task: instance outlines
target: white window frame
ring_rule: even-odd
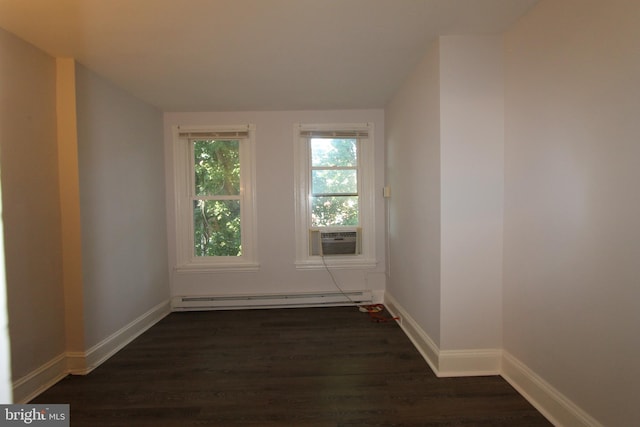
[[[183,272],[254,271],[260,267],[257,258],[257,225],[255,196],[255,124],[228,126],[173,126],[175,187],[176,229],[176,271]],[[192,138],[180,135],[191,133],[229,134],[235,132],[248,132],[248,136],[239,138],[239,154],[241,167],[240,186],[242,256],[211,256],[205,257],[195,256],[193,221],[194,173]],[[237,139],[224,136],[225,139]]]
[[[295,265],[297,269],[324,269],[326,264],[334,268],[372,268],[376,266],[375,229],[375,209],[374,168],[375,164],[374,151],[374,123],[348,123],[306,124],[298,123],[293,126],[294,151],[295,199],[295,221],[296,255]],[[310,232],[311,228],[330,231],[352,229],[356,227],[311,227],[311,178],[310,137],[302,136],[301,131],[366,131],[368,136],[358,138],[358,167],[359,227],[362,233],[361,240],[360,253],[356,255],[330,256],[323,257],[309,254],[310,238]]]

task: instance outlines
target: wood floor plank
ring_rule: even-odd
[[[172,313],[87,376],[69,376],[35,399],[32,403],[70,403],[72,426],[168,426],[348,426],[352,425],[481,426],[550,426],[549,422],[500,377],[437,378],[396,323],[372,322],[369,316],[352,307],[215,311],[203,312]]]

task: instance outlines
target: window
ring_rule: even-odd
[[[193,204],[194,247],[195,257],[214,256],[242,256],[241,227],[240,162],[239,139],[202,139],[198,138],[189,141],[193,152],[193,169],[194,175]]]
[[[294,126],[296,170],[296,262],[297,268],[318,268],[323,266],[323,260],[317,253],[317,232],[330,233],[358,232],[358,251],[354,254],[332,256],[330,262],[333,266],[354,267],[370,267],[375,265],[373,190],[373,124],[325,124],[321,125],[299,124]]]
[[[250,125],[242,126],[195,128],[175,127],[175,143],[177,245],[177,269],[256,269],[254,193],[255,184],[253,139],[254,127]]]
[[[310,191],[311,203],[311,227],[352,226],[359,226],[359,221],[358,153],[358,138],[335,138],[331,136],[318,137],[310,135],[309,139],[311,164],[311,187]]]

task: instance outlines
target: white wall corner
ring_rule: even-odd
[[[56,357],[25,376],[13,382],[13,403],[26,404],[32,399],[52,386],[67,375],[67,367],[66,354],[62,353]]]
[[[436,374],[440,377],[473,376],[500,375],[500,367],[502,350],[498,349],[472,349],[470,350],[441,350],[439,354],[439,372]]]
[[[84,370],[70,371],[71,374],[79,375],[83,375],[87,374],[103,363],[120,350],[154,325],[161,320],[171,312],[170,301],[168,300],[157,305],[122,328],[89,349],[85,353],[85,359]]]
[[[603,427],[600,423],[539,376],[523,363],[505,350],[502,351],[501,376],[508,382],[539,411],[551,422],[556,426],[595,427]]]
[[[385,291],[383,290],[372,290],[372,299],[374,304],[383,304],[385,299]]]
[[[434,373],[438,376],[439,366],[439,350],[437,345],[398,302],[392,295],[386,292],[384,298],[385,306],[391,313],[395,317],[399,317],[398,324],[424,358]]]
[[[163,318],[170,313],[170,305],[168,300],[156,306],[87,351],[83,352],[69,352],[63,353],[13,383],[13,402],[25,404],[55,384],[69,374],[78,375],[86,375]]]
[[[428,363],[436,376],[442,377],[499,375],[502,351],[499,349],[440,350],[429,336],[398,302],[389,293],[385,293],[385,306],[395,316],[400,318],[399,325]]]
[[[66,352],[66,363],[67,373],[74,375],[80,375],[88,373],[87,364],[86,352]]]

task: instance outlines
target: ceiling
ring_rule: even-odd
[[[413,66],[423,57],[429,44],[439,35],[501,33],[538,0],[0,0],[0,26],[56,57],[71,57],[145,101],[165,111],[220,111],[383,108]]]

